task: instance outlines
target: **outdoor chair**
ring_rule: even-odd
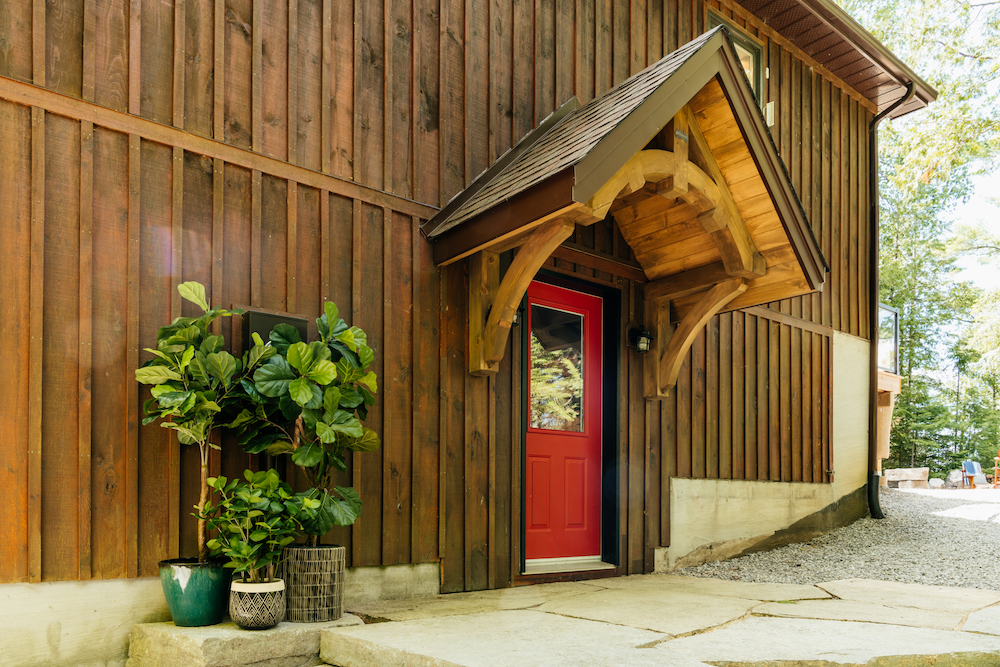
[[[979,462],[973,461],[965,461],[962,465],[962,477],[963,489],[967,479],[969,483],[969,488],[975,489],[977,479],[981,484],[986,484],[985,477]]]

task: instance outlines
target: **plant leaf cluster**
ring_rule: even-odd
[[[288,454],[294,464],[301,468],[312,486],[317,489],[321,506],[314,520],[305,523],[306,533],[321,536],[335,525],[351,525],[361,513],[361,499],[353,488],[333,485],[334,472],[347,470],[346,451],[372,451],[382,445],[378,435],[362,424],[377,393],[377,377],[370,369],[375,354],[367,343],[367,336],[362,329],[348,325],[340,317],[336,305],[328,302],[316,323],[320,340],[307,343],[301,340],[298,330],[286,324],[279,324],[270,334],[270,348],[275,353],[241,384],[253,406],[243,410],[233,423],[238,432],[240,445],[249,453]]]
[[[289,486],[280,480],[275,470],[244,472],[245,481],[229,480],[223,476],[208,479],[208,484],[219,494],[217,503],[208,502],[200,514],[218,534],[207,542],[214,554],[220,554],[228,558],[225,566],[242,575],[242,579],[250,583],[263,583],[274,578],[275,568],[280,561],[283,548],[293,542],[305,523],[312,520],[321,503],[313,497],[315,490],[302,494],[293,494]]]

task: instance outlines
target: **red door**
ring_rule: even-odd
[[[528,290],[528,324],[530,333],[528,360],[528,423],[526,445],[526,495],[525,558],[530,559],[600,556],[601,472],[602,300],[598,297],[539,282],[532,282]]]

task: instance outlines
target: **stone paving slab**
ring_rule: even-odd
[[[282,623],[268,630],[246,631],[229,622],[203,627],[178,627],[172,622],[138,624],[133,626],[130,637],[128,667],[234,667],[252,664],[256,667],[306,667],[321,664],[318,658],[321,632],[332,628],[363,625],[362,619],[350,614],[346,614],[337,621],[317,623]]]
[[[1000,592],[977,589],[911,584],[861,579],[848,579],[821,583],[816,585],[840,599],[880,604],[898,607],[913,607],[922,609],[950,611],[966,614],[996,604],[1000,601]]]
[[[552,600],[562,599],[602,590],[599,586],[586,582],[562,582],[467,593],[455,593],[426,598],[384,601],[350,605],[349,611],[371,619],[399,621],[492,611],[523,609],[535,607]]]
[[[328,663],[340,667],[373,667],[387,665],[395,667],[603,667],[625,665],[632,667],[707,667],[695,658],[683,657],[668,663],[660,652],[639,646],[653,646],[667,637],[659,633],[528,610],[513,610],[476,613],[469,615],[420,619],[395,623],[382,623],[323,632],[320,657]]]
[[[683,592],[675,592],[660,588],[650,589],[635,588],[630,590],[608,590],[585,594],[546,603],[538,607],[539,611],[665,633],[671,635],[680,635],[703,630],[744,618],[760,601],[736,598],[710,597]]]
[[[755,617],[712,632],[672,640],[658,645],[654,651],[663,655],[663,665],[682,664],[686,661],[697,660],[714,665],[723,664],[728,666],[793,664],[878,665],[961,665],[965,667],[996,667],[1000,650],[1000,638],[969,633],[865,623],[819,620]],[[950,662],[934,657],[925,660],[890,660],[886,656],[939,656],[949,654],[963,654]]]
[[[791,618],[801,618],[878,623],[914,627],[923,627],[944,630],[958,630],[965,619],[965,613],[920,609],[909,607],[894,607],[850,600],[829,599],[820,601],[812,600],[787,603],[767,603],[755,608],[753,614]]]
[[[970,614],[962,630],[970,632],[984,633],[994,635],[1000,635],[1000,606],[994,606],[989,608],[980,610]]]
[[[832,597],[829,593],[811,585],[760,583],[743,582],[675,575],[649,574],[605,579],[593,582],[605,588],[618,589],[628,589],[656,587],[668,589],[675,592],[685,592],[708,596],[731,597],[762,601],[775,601],[817,599],[828,599]]]

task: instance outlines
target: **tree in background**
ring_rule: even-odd
[[[958,280],[958,256],[971,253],[983,256],[992,245],[983,230],[967,234],[968,244],[958,242],[964,232],[952,229],[948,215],[971,194],[971,177],[990,171],[1000,148],[1000,2],[971,3],[954,0],[848,0],[844,8],[939,91],[939,98],[929,108],[880,126],[881,254],[881,299],[900,310],[900,372],[903,377],[902,392],[896,402],[889,467],[927,466],[940,476],[970,457],[991,465],[997,431],[996,388],[1000,355],[1000,294],[986,294],[970,283]]]

